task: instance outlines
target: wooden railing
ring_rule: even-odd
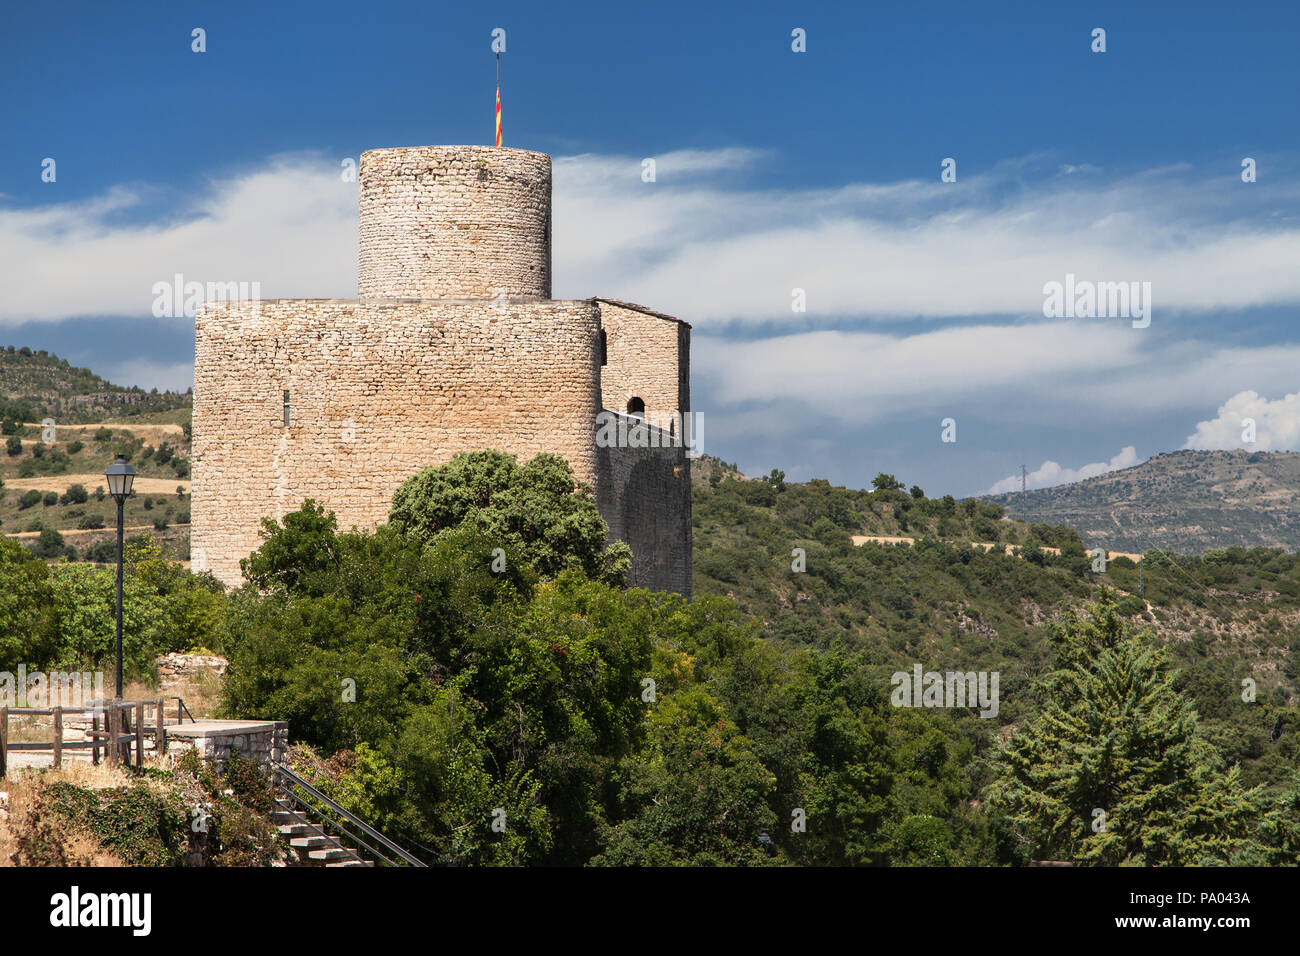
[[[54,768],[61,768],[64,750],[91,749],[93,763],[98,765],[102,749],[111,768],[122,762],[130,764],[133,743],[136,767],[143,764],[145,735],[152,734],[155,738],[155,754],[160,757],[166,753],[166,732],[164,722],[163,699],[140,701],[115,699],[107,701],[92,701],[89,707],[20,708],[0,706],[0,778],[6,774],[8,753],[19,751],[52,751]],[[10,716],[53,716],[53,735],[50,741],[9,741],[9,720]],[[64,717],[70,714],[91,714],[91,729],[86,732],[91,739],[82,741],[63,741]],[[149,727],[146,718],[146,708],[151,709],[154,725]]]

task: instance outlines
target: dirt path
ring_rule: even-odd
[[[94,424],[56,424],[56,441],[61,442],[69,440],[68,435],[75,432],[77,438],[84,438],[83,432],[92,432],[102,428],[109,428],[116,432],[127,431],[148,443],[157,445],[164,441],[175,443],[184,440],[184,430],[180,424],[160,424],[146,423],[134,424],[115,422],[106,422]],[[42,428],[41,423],[25,423],[37,429]]]
[[[92,474],[64,474],[23,478],[12,478],[4,480],[6,487],[19,491],[31,490],[64,492],[71,484],[82,484],[91,494],[99,485],[106,485],[103,473]],[[174,496],[178,486],[183,487],[187,495],[190,490],[190,479],[145,477],[138,476],[134,479],[133,488],[134,492],[152,495],[162,494]]]
[[[59,533],[65,537],[90,534],[103,534],[107,531],[115,531],[115,523],[113,528],[91,529],[59,529]],[[38,538],[42,532],[36,531],[9,533],[5,536],[16,539],[31,539]],[[155,530],[153,525],[141,525],[137,526],[125,526],[124,534],[130,534],[134,532],[151,531]],[[183,524],[168,525],[173,528],[187,528],[190,526]]]

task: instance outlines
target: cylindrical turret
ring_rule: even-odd
[[[500,295],[551,298],[551,158],[544,153],[486,146],[431,146],[369,150],[361,155],[358,293],[360,297],[445,298],[492,298]]]

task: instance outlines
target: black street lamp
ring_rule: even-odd
[[[119,453],[114,461],[105,472],[109,493],[117,502],[117,567],[116,596],[117,600],[116,619],[116,649],[117,657],[116,698],[120,700],[123,694],[123,582],[124,500],[131,494],[133,482],[136,473],[126,460],[125,455]]]

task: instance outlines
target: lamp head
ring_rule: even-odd
[[[133,482],[136,473],[126,460],[125,454],[118,454],[115,460],[108,468],[105,473],[109,494],[120,503],[131,494]]]

